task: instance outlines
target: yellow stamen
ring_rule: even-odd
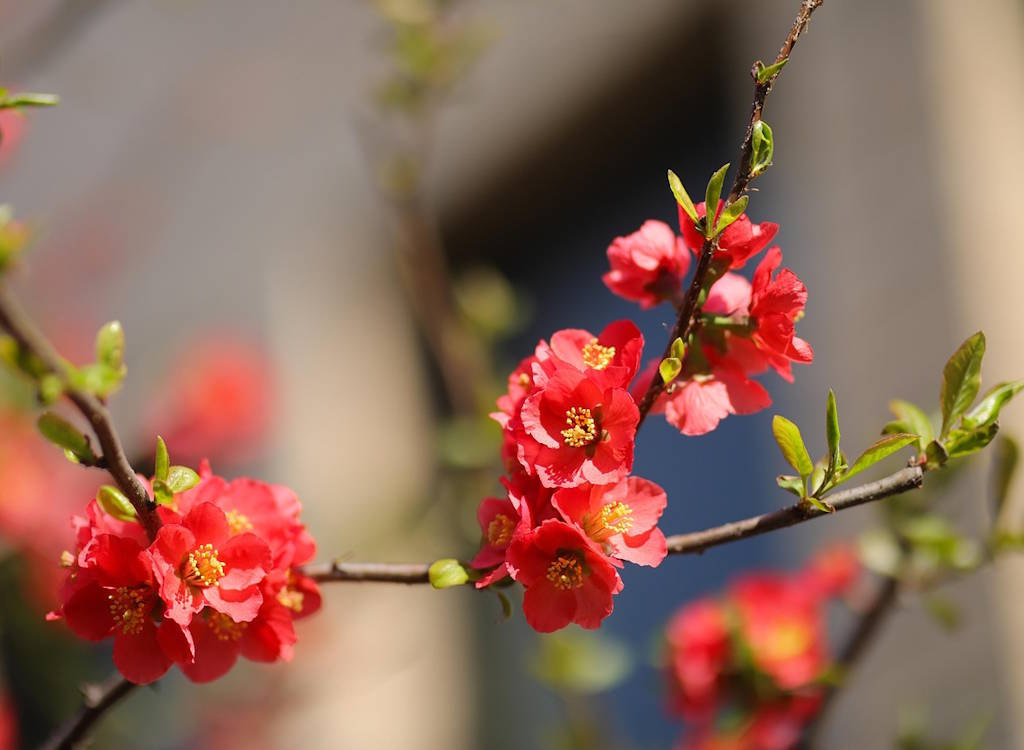
[[[487,541],[490,546],[500,549],[506,548],[511,539],[515,527],[515,523],[512,518],[505,514],[499,513],[492,519],[487,528]]]
[[[300,591],[286,587],[281,590],[277,596],[278,601],[284,606],[298,613],[302,611],[304,599],[304,594]]]
[[[628,532],[633,523],[632,514],[632,508],[627,504],[619,502],[605,504],[598,513],[585,516],[583,520],[584,531],[595,541],[602,542],[611,536]]]
[[[234,509],[225,513],[231,535],[234,535],[253,530],[253,525],[245,515]]]
[[[221,641],[238,641],[247,626],[247,623],[239,623],[234,621],[228,616],[219,612],[215,612],[210,615],[208,622],[208,626],[215,636]]]
[[[616,353],[615,347],[611,346],[604,346],[598,343],[598,339],[594,338],[582,348],[582,357],[585,364],[590,368],[597,370],[602,370],[608,367],[614,358]]]
[[[597,435],[596,423],[589,408],[573,407],[566,412],[566,422],[570,428],[560,431],[565,444],[571,447],[580,448],[590,444],[596,439]]]
[[[530,375],[524,372],[519,375],[518,382],[521,387],[526,388],[532,384],[532,380]]]
[[[225,572],[223,563],[219,561],[216,551],[211,544],[207,543],[195,549],[189,554],[184,567],[184,580],[193,585],[207,587],[214,585],[222,578]]]
[[[798,621],[779,622],[769,633],[762,652],[765,659],[771,661],[784,661],[796,657],[805,652],[811,643],[812,633],[805,623]]]
[[[109,605],[109,611],[115,623],[115,629],[119,629],[124,635],[138,635],[143,628],[146,615],[146,603],[144,598],[138,590],[126,587],[118,587],[114,592],[108,595]]]
[[[583,586],[583,568],[576,554],[570,553],[563,553],[550,563],[547,569],[546,578],[557,588],[564,590],[571,590]]]

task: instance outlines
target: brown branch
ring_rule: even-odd
[[[70,750],[85,738],[87,733],[103,715],[133,690],[137,686],[115,673],[100,685],[88,685],[83,688],[83,705],[77,714],[56,730],[42,747],[42,750]]]
[[[832,514],[807,505],[798,503],[779,510],[701,531],[667,537],[668,554],[687,554],[700,553],[711,547],[759,535]],[[827,500],[836,512],[886,498],[919,488],[923,483],[923,469],[918,466],[911,466],[879,480],[828,495]]]
[[[102,449],[102,464],[131,503],[150,539],[154,539],[161,524],[156,511],[156,505],[129,462],[115,429],[109,412],[101,400],[92,394],[73,387],[67,380],[67,363],[23,311],[0,283],[0,329],[6,330],[24,351],[36,357],[49,372],[60,378],[64,386],[64,392],[89,423]]]
[[[422,563],[344,563],[337,560],[325,563],[316,563],[303,567],[302,572],[318,582],[342,581],[347,582],[381,582],[411,584],[423,584],[429,582],[428,572],[430,564]]]
[[[700,309],[698,302],[705,285],[714,255],[718,247],[718,236],[704,240],[693,278],[679,311],[677,320],[669,336],[662,359],[669,356],[672,342],[678,337],[686,344],[696,327]],[[741,150],[740,159],[731,189],[723,208],[736,201],[748,188],[754,177],[751,173],[753,131],[756,124],[761,118],[767,96],[779,75],[779,70],[763,82],[758,82],[758,66],[756,62],[750,71],[754,81],[754,93],[750,116]],[[798,39],[806,30],[812,14],[825,0],[803,0],[793,25],[776,58],[775,64],[788,60]],[[650,385],[638,404],[640,414],[637,429],[643,423],[652,407],[666,386],[659,373],[655,373]],[[716,207],[708,206],[709,217],[706,221],[714,221]]]

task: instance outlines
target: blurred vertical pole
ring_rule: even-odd
[[[926,85],[932,106],[935,146],[932,160],[940,179],[942,208],[952,237],[951,292],[958,309],[958,333],[968,334],[981,327],[989,340],[983,387],[1024,376],[1024,317],[1020,309],[1021,281],[1024,277],[1024,235],[1021,231],[1022,175],[1024,171],[1024,138],[1020,137],[1024,114],[1024,5],[1018,0],[989,0],[969,5],[952,0],[919,0],[927,41]],[[1001,677],[1009,692],[1006,702],[1007,714],[1013,717],[1014,748],[1024,745],[1024,626],[1024,601],[1019,594],[1024,583],[1024,558],[1011,554],[998,564],[995,586],[1000,635],[995,645],[1004,666]],[[1001,417],[1001,430],[1017,437],[1024,435],[1024,410],[1018,402]],[[1019,506],[1024,499],[1024,486],[1018,478],[1009,501]]]

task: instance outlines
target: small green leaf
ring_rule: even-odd
[[[977,395],[981,381],[980,371],[986,345],[984,333],[980,331],[967,338],[944,366],[940,400],[943,420],[940,436],[944,438],[957,420],[970,407]]]
[[[804,480],[800,476],[786,475],[780,475],[776,477],[776,481],[779,487],[801,498],[805,496],[806,489]]]
[[[841,436],[838,417],[837,406],[834,391],[830,388],[828,394],[826,412],[826,434],[828,446],[828,462],[825,476],[830,479],[834,477],[838,471],[841,464],[840,437]]]
[[[934,429],[931,418],[921,409],[912,403],[904,400],[896,399],[889,402],[890,409],[897,418],[900,429],[889,429],[890,425],[894,426],[898,423],[889,423],[882,433],[896,433],[900,432],[919,435],[918,444],[918,453],[924,453],[926,445],[934,439]]]
[[[995,525],[999,527],[1005,526],[1005,510],[1007,506],[1006,502],[1009,495],[1009,490],[1019,463],[1020,449],[1016,440],[1006,435],[998,441],[994,449],[992,491],[994,506],[997,519]]]
[[[949,458],[954,458],[969,455],[978,451],[987,446],[997,434],[999,429],[999,422],[994,422],[973,430],[955,429],[950,432],[943,444],[946,449]]]
[[[155,470],[154,475],[155,479],[165,481],[168,479],[169,465],[169,454],[165,442],[162,437],[157,436],[157,444],[155,458]]]
[[[685,358],[686,352],[686,347],[683,341],[679,336],[672,343],[670,347],[670,356],[678,359],[681,361]]]
[[[803,500],[805,503],[809,504],[819,511],[830,513],[835,513],[835,508],[826,501],[808,494]]]
[[[772,163],[774,152],[773,132],[769,125],[762,120],[758,120],[752,127],[751,140],[750,172],[752,177],[756,176],[764,172]]]
[[[925,449],[925,455],[927,460],[925,465],[926,469],[931,470],[943,466],[949,459],[949,454],[945,447],[937,440],[932,439],[927,445]]]
[[[815,465],[809,481],[810,494],[814,496],[819,496],[825,489],[826,467],[823,461],[817,461]]]
[[[115,371],[122,371],[124,367],[123,359],[125,344],[124,331],[119,321],[111,321],[101,327],[97,335],[95,345],[97,362],[110,368]]]
[[[58,96],[51,94],[24,92],[8,95],[5,91],[0,97],[0,109],[27,107],[45,107],[56,106],[60,100]]]
[[[64,385],[61,379],[52,373],[48,373],[39,378],[38,382],[39,400],[44,405],[51,405],[55,403],[63,393]]]
[[[104,485],[99,488],[96,499],[102,509],[109,515],[119,520],[131,522],[136,520],[136,511],[124,494],[116,487],[109,485]]]
[[[498,598],[502,609],[502,622],[509,620],[512,615],[512,605],[507,595],[503,592],[496,589],[492,589]]]
[[[706,188],[705,204],[706,208],[705,227],[705,237],[710,239],[715,236],[714,227],[715,219],[723,187],[725,176],[730,165],[726,164],[713,174]]]
[[[719,234],[738,219],[744,212],[749,202],[749,197],[745,195],[739,198],[725,207],[720,215],[715,228],[715,235]]]
[[[857,458],[850,467],[833,483],[837,485],[846,481],[850,478],[870,467],[917,440],[918,436],[909,434],[897,434],[884,437],[872,445]]]
[[[168,474],[166,482],[168,489],[175,495],[190,489],[199,483],[200,479],[199,475],[192,469],[184,466],[170,466],[168,470]]]
[[[436,589],[444,589],[465,584],[469,581],[469,575],[466,569],[457,559],[439,559],[430,565],[428,572],[430,584]]]
[[[678,376],[682,368],[682,364],[681,360],[675,357],[668,357],[661,362],[659,366],[659,373],[664,384],[669,384]]]
[[[174,502],[174,494],[170,489],[166,480],[160,479],[153,479],[152,486],[155,501],[159,505],[172,505]]]
[[[101,398],[106,398],[119,388],[124,378],[124,368],[115,369],[101,363],[94,363],[75,368],[68,368],[68,378],[73,386],[78,389],[87,391]]]
[[[51,412],[46,412],[38,418],[37,423],[38,428],[45,438],[52,443],[74,455],[79,463],[90,465],[96,463],[97,457],[93,451],[88,437],[63,418]]]
[[[989,391],[975,407],[964,416],[962,423],[965,428],[973,428],[987,426],[997,419],[1003,406],[1024,389],[1024,379],[1000,384]]]
[[[760,60],[756,64],[756,76],[758,84],[764,84],[781,70],[788,62],[788,57],[766,67]]]
[[[678,177],[672,170],[668,170],[668,179],[670,187],[678,204],[695,224],[699,224],[700,218],[692,201]]]
[[[798,428],[793,422],[779,415],[775,415],[773,419],[772,428],[775,439],[785,459],[800,475],[805,480],[813,471],[814,467]]]

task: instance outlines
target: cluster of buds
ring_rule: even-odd
[[[213,474],[205,462],[193,487],[180,492],[167,492],[175,478],[154,480],[162,526],[151,542],[138,522],[111,502],[109,488],[101,489],[100,498],[90,501],[85,515],[73,518],[77,552],[64,554],[68,573],[60,595],[60,606],[49,619],[63,618],[78,636],[97,642],[112,637],[114,663],[123,676],[141,685],[162,677],[174,663],[193,682],[207,682],[229,671],[240,655],[260,663],[290,658],[296,638],[293,621],[319,610],[320,595],[315,583],[299,571],[315,554],[315,543],[299,519],[301,506],[290,489],[245,478],[228,481]]]
[[[738,579],[721,598],[696,600],[684,606],[671,620],[666,629],[669,711],[691,723],[692,729],[678,746],[683,750],[709,750],[726,747],[741,750],[786,750],[795,744],[807,722],[818,712],[831,664],[827,645],[825,617],[829,600],[846,592],[857,579],[860,565],[852,552],[844,547],[834,547],[818,555],[805,569],[789,574],[761,572]]]

